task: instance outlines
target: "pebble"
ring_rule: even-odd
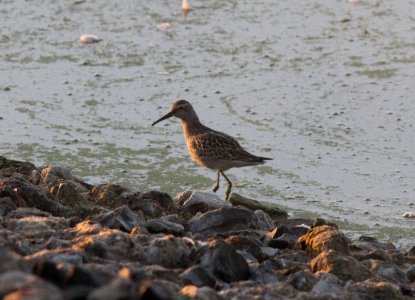
[[[84,34],[80,36],[80,42],[84,44],[88,44],[97,43],[101,41],[102,39],[95,35],[91,34]]]

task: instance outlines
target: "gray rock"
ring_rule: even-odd
[[[276,266],[273,261],[269,260],[266,260],[259,264],[257,264],[251,265],[251,274],[249,278],[251,280],[257,283],[262,284],[272,284],[276,283],[280,281],[279,278],[276,273]]]
[[[225,242],[230,245],[237,250],[242,251],[246,251],[250,253],[252,255],[258,260],[262,261],[264,258],[262,255],[261,249],[262,245],[261,241],[253,237],[247,236],[237,235],[233,235],[227,238],[226,238]]]
[[[204,286],[215,287],[216,283],[216,282],[215,278],[211,276],[209,272],[203,267],[198,265],[189,268],[184,271],[180,276],[180,277],[190,284],[201,287]]]
[[[144,223],[144,225],[150,233],[169,233],[177,235],[181,235],[184,233],[184,229],[183,225],[168,221],[169,220],[159,219],[152,219]]]
[[[149,264],[157,264],[169,268],[173,268],[186,267],[190,262],[190,250],[186,243],[182,238],[176,237],[172,235],[167,235],[167,236],[156,238],[144,249],[143,253],[141,253],[141,250],[136,251],[137,259],[141,257],[144,263]]]
[[[407,279],[408,277],[409,282],[414,282],[415,280],[415,264],[411,264],[413,265],[410,265],[406,271]]]
[[[0,156],[0,176],[2,175],[8,177],[12,174],[15,173],[20,173],[25,175],[29,175],[31,174],[33,170],[37,170],[36,166],[31,163],[27,162],[23,162],[14,160],[10,160],[2,156]]]
[[[269,246],[275,248],[280,249],[293,248],[295,245],[297,240],[297,236],[287,233],[282,234],[282,235],[275,239],[271,239],[268,243]]]
[[[361,262],[365,265],[365,266],[373,272],[381,276],[387,280],[397,284],[402,284],[409,283],[408,279],[405,272],[393,263],[376,260],[369,260]]]
[[[138,227],[143,224],[143,222],[138,215],[133,212],[128,206],[124,205],[116,209],[93,218],[97,221],[103,226],[114,229],[118,229],[126,232],[130,232],[134,227]]]
[[[89,295],[87,299],[90,300],[113,299],[111,300],[129,300],[138,299],[138,294],[134,285],[132,281],[128,278],[115,277],[109,284],[102,286],[95,290]]]
[[[175,294],[179,288],[175,285],[170,282],[162,280],[154,280],[149,282],[145,282],[139,287],[140,295],[140,300],[174,300],[179,298]]]
[[[387,300],[391,299],[396,300],[401,300],[405,299],[401,292],[401,289],[396,285],[392,283],[386,282],[370,282],[372,281],[357,282],[349,281],[345,286],[345,290],[361,296],[357,299],[378,299]]]
[[[203,191],[193,191],[187,200],[183,204],[180,211],[194,215],[198,212],[202,212],[203,213],[212,210],[225,207],[229,207],[232,205],[226,201],[219,197],[216,193]]]
[[[268,214],[261,210],[257,210],[254,212],[257,218],[258,226],[260,228],[263,230],[268,231],[273,229],[274,228],[274,224],[272,219]]]
[[[69,180],[73,179],[73,177],[68,169],[65,168],[61,166],[49,166],[42,169],[41,173],[40,184],[47,187],[58,184],[59,183],[59,179],[69,179]]]
[[[292,285],[296,290],[301,291],[307,292],[311,290],[316,283],[317,279],[310,271],[306,270],[300,270],[300,271],[293,273],[289,274],[288,279],[287,277],[286,282]]]
[[[4,198],[0,198],[0,216],[4,217],[8,215],[8,214],[16,209],[16,207],[11,198],[9,197],[2,197]]]
[[[317,282],[313,287],[311,291],[318,294],[333,293],[338,293],[344,290],[338,279],[335,275],[325,272],[318,272],[314,275],[316,275],[318,281]]]
[[[186,299],[189,298],[201,300],[223,300],[223,298],[219,296],[217,292],[213,289],[208,287],[186,286],[184,286],[179,292],[179,294],[186,297]]]
[[[129,201],[130,205],[129,205],[132,210],[141,210],[147,216],[153,218],[159,217],[168,214],[173,208],[173,200],[168,194],[156,191],[150,191],[142,194],[136,199],[133,201]]]
[[[98,204],[107,208],[112,209],[116,208],[123,205],[128,205],[128,201],[137,201],[140,196],[140,192],[136,190],[127,188],[120,185],[107,183],[105,184],[101,184],[97,186],[93,187],[89,194],[89,200],[94,203]]]
[[[248,209],[240,207],[232,207],[228,208],[223,208],[210,211],[200,215],[197,215],[189,221],[188,228],[192,233],[196,233],[208,235],[214,233],[222,233],[232,231],[251,229],[261,229],[258,225],[257,217],[254,212]]]
[[[58,287],[53,284],[38,277],[37,276],[19,271],[13,270],[0,274],[0,297],[3,299],[45,299],[44,296],[47,295],[47,299],[54,300],[59,300],[63,299],[62,294]]]
[[[240,205],[252,210],[261,210],[265,212],[275,221],[280,221],[286,219],[288,215],[288,213],[277,205],[273,203],[267,202],[262,202],[244,197],[236,193],[232,193],[230,197],[229,202],[236,206]]]
[[[0,274],[9,271],[14,270],[18,270],[26,272],[30,272],[30,266],[28,262],[22,257],[8,248],[9,247],[0,247]]]
[[[205,267],[213,275],[219,279],[226,282],[231,282],[248,279],[250,274],[250,270],[248,265],[244,258],[239,254],[236,251],[233,247],[221,240],[214,240],[209,243],[208,248],[201,258],[201,266]]]

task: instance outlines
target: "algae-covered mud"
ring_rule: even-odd
[[[230,170],[228,174],[235,184],[234,191],[251,198],[281,203],[294,216],[318,215],[333,220],[356,235],[364,232],[405,245],[414,237],[414,220],[403,218],[403,212],[415,210],[414,128],[415,114],[413,77],[415,72],[414,2],[403,1],[193,1],[190,14],[184,19],[178,1],[49,1],[41,3],[22,1],[2,1],[0,13],[2,28],[0,35],[0,153],[8,158],[28,160],[37,164],[61,164],[70,168],[75,175],[96,183],[107,180],[143,190],[156,188],[172,195],[185,189],[209,188],[214,185],[215,173],[198,167],[188,157],[178,120],[170,120],[153,129],[149,124],[168,111],[170,103],[181,98],[191,102],[206,125],[235,136],[245,148],[256,154],[275,158],[265,166]],[[99,43],[83,44],[78,40],[82,34],[93,34],[102,39]],[[171,26],[158,26],[164,22]]]

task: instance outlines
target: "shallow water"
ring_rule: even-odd
[[[234,191],[256,199],[277,202],[287,208],[293,216],[321,216],[336,222],[353,237],[366,233],[405,246],[413,244],[415,220],[401,217],[405,211],[415,210],[414,124],[415,118],[415,67],[415,1],[361,1],[354,5],[344,1],[192,1],[193,9],[185,21],[180,10],[180,1],[131,1],[113,2],[88,0],[80,4],[67,1],[47,1],[42,4],[23,1],[2,1],[0,12],[2,27],[0,34],[0,153],[10,158],[30,160],[38,165],[61,164],[70,167],[74,174],[93,183],[109,181],[142,189],[160,189],[173,195],[185,189],[212,188],[215,178],[214,172],[197,167],[187,154],[178,120],[168,120],[152,128],[150,124],[166,112],[176,99],[186,99],[192,102],[202,121],[208,126],[232,134],[252,153],[275,158],[264,166],[229,170],[228,175],[235,184]],[[85,33],[93,33],[104,39],[99,44],[81,45],[78,38]],[[165,21],[171,24],[170,30],[160,31],[157,26]],[[223,186],[218,193],[224,194]]]

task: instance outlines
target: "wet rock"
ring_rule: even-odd
[[[332,274],[324,272],[318,272],[314,275],[316,275],[317,282],[313,287],[311,291],[318,294],[334,293],[338,293],[344,290],[343,289],[343,288],[339,281],[337,277]]]
[[[316,283],[317,279],[310,271],[306,270],[303,270],[296,272],[289,275],[286,281],[288,283],[293,286],[296,290],[300,291],[304,291],[306,292],[311,291],[311,290]]]
[[[375,260],[371,259],[373,260],[369,260],[362,262],[365,266],[373,272],[381,276],[387,280],[397,284],[402,284],[409,283],[408,279],[405,272],[393,263]]]
[[[172,268],[187,267],[190,262],[189,258],[190,250],[186,243],[182,238],[176,237],[172,235],[167,235],[167,236],[156,238],[145,248],[143,252],[140,248],[136,252],[137,258],[140,259],[140,255],[143,262],[147,264],[158,264],[168,268]]]
[[[223,298],[219,296],[215,290],[211,288],[207,287],[198,287],[193,285],[189,285],[184,287],[179,291],[179,294],[186,297],[187,298],[193,298],[203,300],[222,300]]]
[[[313,272],[321,271],[328,272],[338,277],[340,280],[345,281],[352,280],[357,281],[361,281],[366,279],[372,274],[366,267],[353,257],[344,255],[343,253],[333,250],[332,250],[322,252],[316,257],[311,260],[310,264]]]
[[[10,160],[2,156],[0,156],[0,175],[7,177],[11,176],[11,174],[16,173],[24,174],[25,175],[29,175],[31,174],[33,170],[37,170],[36,166],[31,163],[27,162],[18,161],[14,160]]]
[[[103,226],[113,229],[118,229],[125,232],[130,232],[134,227],[138,227],[143,224],[143,220],[136,214],[127,206],[123,205],[124,206],[119,207],[114,210],[105,213],[98,216],[93,219],[98,222]]]
[[[57,264],[61,263],[66,264],[79,265],[83,264],[86,260],[86,255],[84,251],[79,249],[63,248],[65,249],[43,250],[39,251],[33,254],[25,256],[26,261],[33,265],[39,264],[43,263],[47,261]]]
[[[4,217],[8,215],[11,212],[17,208],[10,197],[2,197],[4,198],[0,198],[0,216]]]
[[[266,202],[261,202],[244,197],[236,193],[232,193],[230,196],[229,202],[235,206],[240,205],[248,208],[252,210],[261,210],[267,213],[274,221],[278,221],[282,219],[287,219],[288,213],[277,205],[272,203]]]
[[[267,233],[267,237],[271,239],[276,239],[285,234],[288,234],[296,236],[297,238],[301,236],[306,234],[310,229],[307,225],[303,224],[299,224],[301,225],[288,226],[290,225],[283,225],[276,227],[271,231]]]
[[[144,282],[139,288],[140,296],[139,300],[173,300],[177,299],[176,294],[178,287],[169,282],[162,280],[155,280],[151,281]]]
[[[184,233],[184,229],[183,225],[168,221],[169,220],[157,219],[152,219],[144,223],[144,225],[150,233],[164,233],[177,235],[181,235]]]
[[[193,233],[205,234],[206,235],[214,233],[219,233],[249,229],[264,229],[259,227],[257,217],[253,211],[240,207],[232,207],[230,208],[223,208],[210,211],[200,215],[197,215],[189,221],[188,226],[189,230]]]
[[[140,194],[138,191],[114,184],[107,183],[105,184],[101,184],[93,187],[89,194],[89,200],[104,207],[112,209],[119,207],[119,206],[128,205],[128,201],[132,201],[135,199],[137,200]]]
[[[59,300],[63,299],[62,294],[58,287],[34,275],[15,270],[13,271],[8,271],[0,275],[0,296],[3,299],[44,299],[44,295],[48,295],[48,299],[55,300]]]
[[[201,266],[205,267],[213,275],[219,279],[226,282],[231,282],[248,279],[250,274],[250,270],[248,265],[244,258],[239,254],[236,251],[233,247],[221,240],[214,240],[209,243],[208,248],[201,258]]]
[[[215,278],[211,276],[209,272],[203,267],[198,265],[188,268],[179,276],[183,279],[189,284],[190,284],[201,287],[204,286],[215,287],[216,283],[216,282]]]
[[[8,271],[15,270],[19,270],[25,272],[29,272],[30,270],[30,266],[26,260],[22,257],[8,248],[9,247],[0,247],[0,274]]]
[[[151,191],[141,194],[137,199],[133,201],[129,201],[130,205],[129,205],[132,210],[142,210],[145,215],[154,218],[156,218],[169,213],[173,207],[173,200],[168,194],[156,191]]]
[[[345,286],[345,290],[353,293],[358,295],[359,299],[380,299],[389,300],[387,299],[401,300],[405,299],[402,294],[400,288],[396,285],[391,283],[385,282],[372,282],[368,281],[360,282],[355,282],[349,281]]]
[[[231,205],[230,203],[220,198],[217,194],[212,192],[198,191],[193,191],[187,200],[183,204],[180,211],[193,215],[199,212],[203,213],[212,210],[224,207],[230,207]]]
[[[87,203],[89,192],[84,186],[79,183],[69,180],[65,180],[53,185],[49,189],[49,193],[54,196],[57,201],[62,204],[71,207],[78,207],[86,204],[91,205],[92,204]]]
[[[349,255],[348,241],[344,234],[336,228],[326,225],[315,227],[312,230],[298,239],[296,245],[300,249],[305,250],[310,256],[315,256],[324,251],[333,250]]]

